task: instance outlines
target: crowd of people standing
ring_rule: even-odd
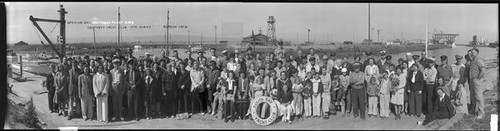
[[[392,56],[382,52],[377,60],[370,53],[354,56],[354,61],[347,61],[348,57],[338,57],[335,53],[321,55],[311,48],[308,54],[303,54],[301,50],[289,51],[280,46],[273,52],[265,53],[255,52],[250,48],[242,52],[236,50],[231,53],[224,49],[220,54],[214,48],[210,49],[208,57],[204,57],[204,52],[198,52],[198,58],[192,58],[192,52],[187,51],[187,58],[180,58],[178,52],[174,50],[170,56],[153,56],[148,54],[145,58],[135,58],[132,53],[118,50],[113,54],[91,59],[88,55],[81,57],[67,57],[60,65],[51,65],[52,73],[48,74],[44,86],[49,90],[48,97],[50,111],[68,119],[79,118],[90,120],[96,119],[101,122],[162,118],[188,118],[197,113],[215,115],[226,122],[236,120],[252,119],[250,112],[250,104],[256,98],[262,96],[271,97],[279,109],[278,113],[282,121],[291,124],[293,120],[301,120],[313,117],[327,119],[333,115],[358,117],[365,120],[367,111],[369,117],[388,119],[392,111],[397,121],[403,115],[414,117],[425,117],[424,125],[435,119],[451,118],[455,114],[461,113],[465,114],[472,113],[481,119],[484,114],[484,101],[480,84],[484,77],[484,63],[478,56],[479,50],[474,48],[464,55],[457,54],[455,63],[449,65],[447,55],[440,56],[440,64],[437,66],[435,58],[426,56],[425,51],[420,55],[407,54],[406,59],[398,59],[396,64],[392,62]],[[259,106],[259,117],[265,117],[269,112],[269,105]],[[395,110],[390,110],[392,105]]]

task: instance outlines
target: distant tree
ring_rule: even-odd
[[[28,45],[29,44],[23,41],[20,41],[20,42],[13,44],[16,46],[24,45]]]

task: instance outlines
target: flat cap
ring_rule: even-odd
[[[462,56],[457,54],[456,56],[455,54],[455,58],[458,59],[462,59],[464,57]]]
[[[120,60],[119,59],[116,59],[112,60],[112,63],[118,63],[116,62],[120,63]]]

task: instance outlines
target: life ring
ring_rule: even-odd
[[[276,104],[274,102],[272,98],[264,96],[262,96],[254,99],[251,104],[251,111],[252,117],[255,123],[262,126],[266,126],[269,125],[275,121],[278,116],[278,108]],[[262,118],[260,117],[260,113],[256,111],[258,111],[259,105],[262,103],[264,103],[269,105],[270,116],[266,118]]]

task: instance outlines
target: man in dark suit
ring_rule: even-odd
[[[177,113],[177,102],[176,79],[177,81],[175,73],[172,70],[172,64],[167,64],[165,69],[166,69],[165,73],[164,71],[161,77],[162,79],[162,90],[164,101],[163,101],[165,109],[164,111],[167,118],[174,118]]]
[[[140,99],[140,89],[142,86],[141,87],[142,78],[139,72],[136,68],[135,63],[136,61],[133,59],[128,61],[129,70],[126,72],[128,77],[128,87],[127,91],[128,113],[130,119],[136,118],[135,119],[137,122],[139,119],[138,113],[139,111],[139,106],[141,101],[139,101]]]
[[[178,93],[179,94],[177,98],[178,102],[178,113],[185,113],[189,111],[191,111],[190,105],[190,99],[189,91],[191,82],[190,75],[189,71],[186,70],[185,67],[186,69],[185,63],[181,62],[178,67],[179,67],[179,71],[176,76],[177,79]]]
[[[446,94],[444,93],[443,88],[439,88],[437,89],[438,97],[440,99],[436,99],[436,100],[434,103],[434,108],[432,112],[430,114],[426,115],[425,119],[423,122],[419,121],[418,124],[422,124],[425,125],[433,121],[433,120],[451,118],[454,116],[454,111],[453,106],[452,106],[450,97]]]
[[[155,105],[154,90],[158,84],[157,85],[157,81],[153,75],[151,69],[146,69],[146,76],[144,80],[145,80],[145,87],[143,90],[143,98],[146,112],[145,115],[148,120],[152,119],[152,110],[154,109]]]
[[[80,114],[81,111],[79,110],[81,109],[80,104],[80,99],[78,95],[78,77],[81,73],[80,69],[77,68],[77,65],[76,61],[72,61],[71,63],[72,67],[69,71],[69,82],[68,86],[69,98],[69,106],[68,104],[69,109],[68,114],[69,112],[68,120],[72,119],[73,118],[75,114]]]
[[[58,107],[56,103],[54,103],[54,97],[56,86],[55,88],[54,81],[54,76],[55,76],[57,72],[56,71],[56,66],[54,65],[50,65],[51,71],[52,69],[51,73],[50,73],[46,75],[46,79],[44,83],[44,86],[47,88],[48,92],[48,101],[50,113],[54,113],[58,112]]]

